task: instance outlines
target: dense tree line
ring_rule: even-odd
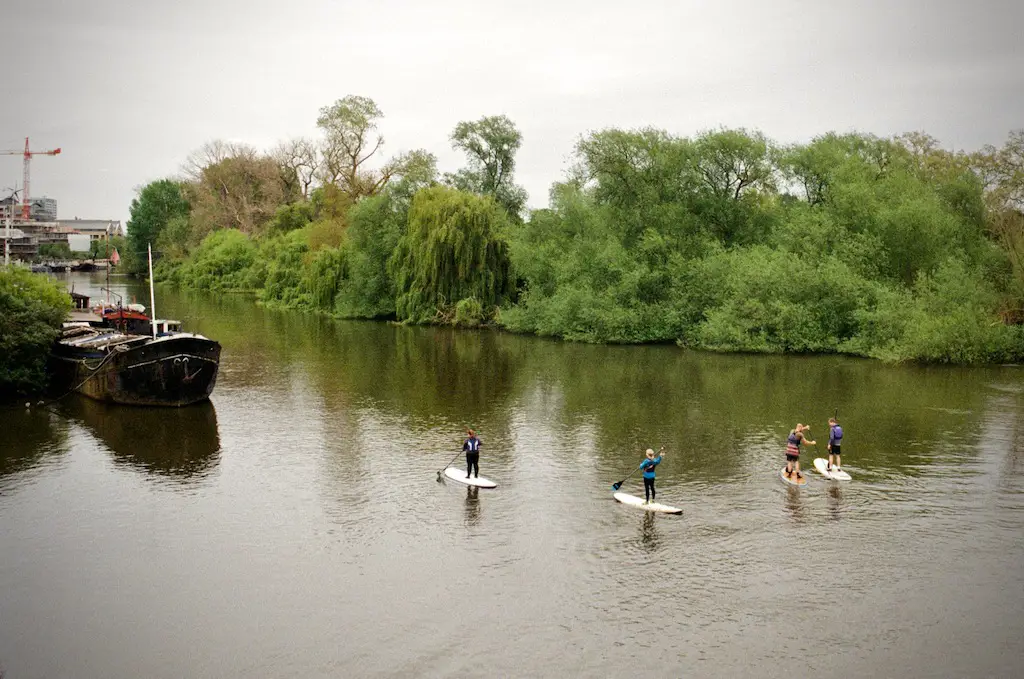
[[[779,145],[755,130],[719,129],[684,138],[656,129],[598,131],[580,138],[567,177],[552,186],[548,208],[526,212],[526,192],[514,183],[515,155],[523,140],[514,123],[502,115],[458,123],[451,135],[452,147],[466,153],[466,167],[440,174],[434,156],[421,150],[383,157],[382,113],[370,98],[349,96],[321,109],[317,122],[322,138],[286,141],[267,154],[237,144],[210,143],[190,158],[183,178],[148,184],[131,206],[130,248],[141,253],[150,241],[161,254],[157,277],[187,286],[219,290],[253,290],[265,304],[308,309],[347,318],[385,318],[414,323],[494,324],[509,330],[582,341],[613,343],[668,342],[710,350],[770,352],[840,352],[897,360],[973,362],[1017,360],[1024,353],[1024,131],[1011,134],[1004,147],[954,154],[923,133],[883,139],[864,134],[825,134],[806,144]]]
[[[46,385],[46,364],[51,345],[71,307],[71,301],[65,289],[49,276],[30,273],[27,269],[13,266],[0,269],[0,402],[19,396],[42,391]]]

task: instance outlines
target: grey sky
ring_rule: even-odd
[[[803,141],[828,130],[858,130],[883,135],[923,129],[948,148],[972,150],[988,143],[1000,145],[1011,129],[1024,127],[1024,3],[987,0],[968,2],[887,1],[665,2],[650,1],[399,2],[182,0],[174,3],[34,0],[7,10],[1,53],[6,66],[8,99],[0,110],[0,149],[22,149],[26,135],[37,148],[63,147],[62,155],[32,160],[32,195],[57,198],[60,217],[126,219],[135,189],[151,180],[177,174],[187,154],[217,137],[267,148],[286,138],[314,134],[318,109],[350,93],[372,97],[384,112],[385,154],[422,147],[438,155],[441,170],[457,170],[463,158],[449,148],[448,135],[457,122],[502,113],[513,119],[525,135],[516,173],[535,207],[546,205],[549,184],[561,178],[578,135],[597,128],[653,126],[686,136],[719,125],[758,128],[778,142]],[[0,189],[20,184],[22,163],[19,156],[0,156]]]

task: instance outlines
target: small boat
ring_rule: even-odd
[[[132,303],[124,307],[120,302],[115,306],[101,306],[87,312],[73,312],[52,347],[50,359],[51,389],[60,394],[75,391],[96,400],[129,405],[164,406],[183,406],[208,399],[216,383],[221,348],[219,343],[198,334],[183,332],[179,321],[150,319],[142,305]],[[82,304],[81,295],[77,295],[76,306]]]

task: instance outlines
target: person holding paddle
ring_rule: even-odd
[[[477,437],[473,429],[467,429],[467,437],[464,442],[463,449],[466,453],[467,469],[466,478],[470,478],[471,473],[475,471],[475,477],[479,478],[479,468],[478,464],[479,458],[479,450],[481,442]]]
[[[816,445],[815,441],[807,440],[803,432],[810,430],[810,425],[805,425],[797,422],[795,429],[791,430],[787,440],[786,459],[786,467],[785,476],[791,479],[795,471],[797,479],[803,479],[800,469],[799,460],[800,446],[805,442],[811,445]]]
[[[655,481],[656,477],[655,468],[662,460],[664,453],[664,448],[662,446],[657,457],[652,449],[647,449],[645,454],[646,456],[640,465],[644,481],[645,493],[645,502],[649,504],[654,502],[656,494],[655,487]]]

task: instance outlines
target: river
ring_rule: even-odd
[[[258,307],[246,297],[157,288],[157,312],[223,343],[220,375],[210,404],[176,410],[112,407],[72,396],[52,406],[4,410],[0,448],[0,668],[8,679],[75,677],[704,677],[1019,677],[1024,642],[1024,371],[1014,366],[980,368],[897,366],[846,357],[782,357],[694,353],[672,346],[587,346],[500,333],[339,321]],[[813,473],[814,446],[802,456],[810,483],[798,490],[780,481],[785,436],[797,421],[809,423],[823,453],[828,419],[836,410],[846,431],[843,462],[854,481],[838,485]],[[643,449],[666,446],[658,471],[658,500],[684,508],[683,516],[654,515],[615,503],[609,487],[638,465]],[[437,480],[437,471],[459,452],[465,427],[475,427],[483,441],[480,472],[500,485],[481,492]],[[148,304],[148,290],[120,277],[112,288]],[[101,274],[71,277],[77,290],[100,294]],[[622,489],[644,494],[636,475]]]

